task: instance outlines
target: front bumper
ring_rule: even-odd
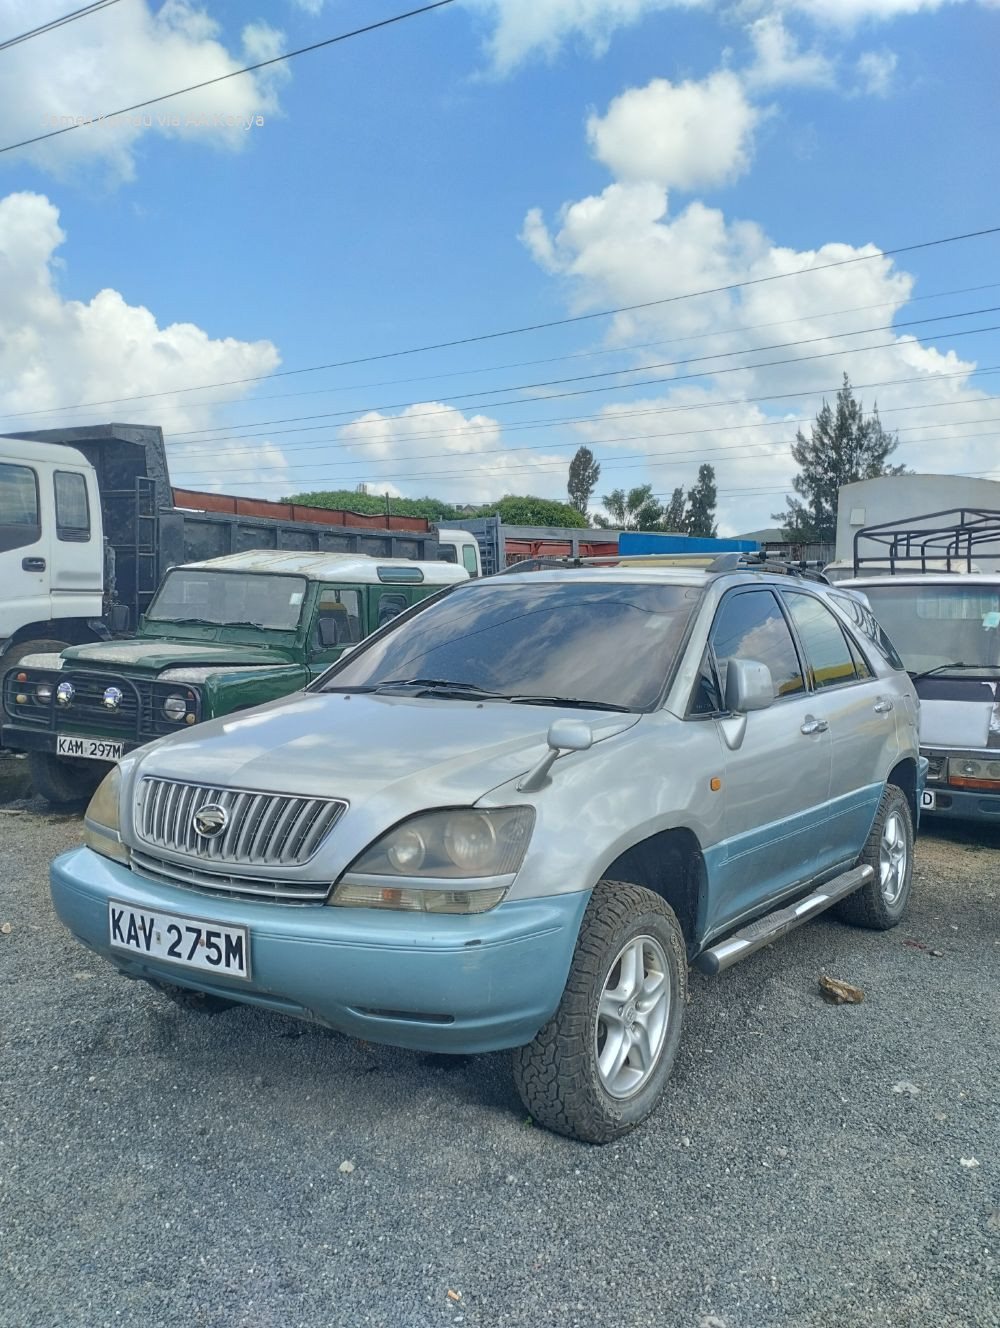
[[[480,1053],[528,1043],[558,1007],[589,892],[510,902],[478,916],[418,915],[315,905],[285,905],[218,898],[153,882],[87,848],[77,848],[57,858],[51,866],[51,892],[59,918],[81,942],[130,976],[187,987],[311,1020],[364,1039],[432,1052]],[[142,908],[155,908],[209,922],[247,926],[250,934],[252,980],[224,979],[110,947],[108,925],[109,898]]]
[[[124,753],[128,753],[147,743],[154,741],[157,735],[139,738],[115,733],[98,733],[96,724],[84,734],[69,730],[53,731],[49,729],[38,729],[23,725],[7,725],[0,728],[0,747],[19,752],[40,751],[55,754],[58,736],[96,738],[109,742],[123,742]]]
[[[926,792],[935,794],[935,807],[922,807],[922,815],[931,818],[946,818],[972,820],[1000,820],[1000,794],[981,790],[964,790],[942,785],[927,785]]]

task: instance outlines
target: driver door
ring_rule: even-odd
[[[354,587],[325,585],[321,587],[317,597],[310,629],[308,665],[312,676],[317,676],[338,659],[346,647],[358,643],[362,638],[363,606],[361,589]]]

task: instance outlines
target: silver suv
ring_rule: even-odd
[[[833,904],[846,921],[875,929],[895,926],[907,905],[921,782],[914,689],[906,673],[838,609],[819,580],[742,566],[734,556],[703,567],[631,563],[539,570],[460,584],[419,605],[355,648],[304,693],[201,725],[129,753],[98,789],[85,817],[85,844],[54,861],[51,886],[58,914],[74,934],[125,972],[195,1001],[242,1001],[312,1020],[362,1038],[431,1051],[465,1053],[512,1048],[515,1082],[534,1120],[579,1139],[607,1142],[643,1121],[661,1097],[681,1037],[689,962],[716,973]]]

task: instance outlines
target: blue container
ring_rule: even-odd
[[[622,532],[619,537],[619,555],[674,554],[695,554],[737,552],[755,552],[760,548],[756,540],[685,536],[676,534],[662,534],[650,532]]]

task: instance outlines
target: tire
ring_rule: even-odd
[[[8,670],[16,666],[24,658],[29,655],[39,653],[58,653],[67,648],[69,643],[60,641],[43,639],[21,642],[11,647],[0,656],[0,674],[4,674]]]
[[[513,1052],[513,1077],[524,1105],[536,1122],[571,1138],[602,1145],[624,1135],[648,1117],[661,1098],[681,1037],[687,982],[685,940],[675,914],[660,897],[629,883],[602,880],[597,884],[585,912],[564,992],[556,1013],[529,1044]],[[640,955],[647,989],[659,975],[658,1000],[636,999],[636,975]],[[613,1050],[615,1045],[627,1055],[616,1071]],[[601,1016],[602,998],[611,1020]]]
[[[834,906],[835,915],[849,924],[875,930],[889,930],[902,920],[911,894],[914,839],[912,813],[906,796],[897,786],[888,785],[883,794],[873,825],[857,865],[873,866],[875,876],[866,885]]]
[[[75,761],[57,757],[48,752],[30,751],[28,755],[29,773],[35,790],[54,806],[77,804],[89,799],[111,766],[103,762]]]

